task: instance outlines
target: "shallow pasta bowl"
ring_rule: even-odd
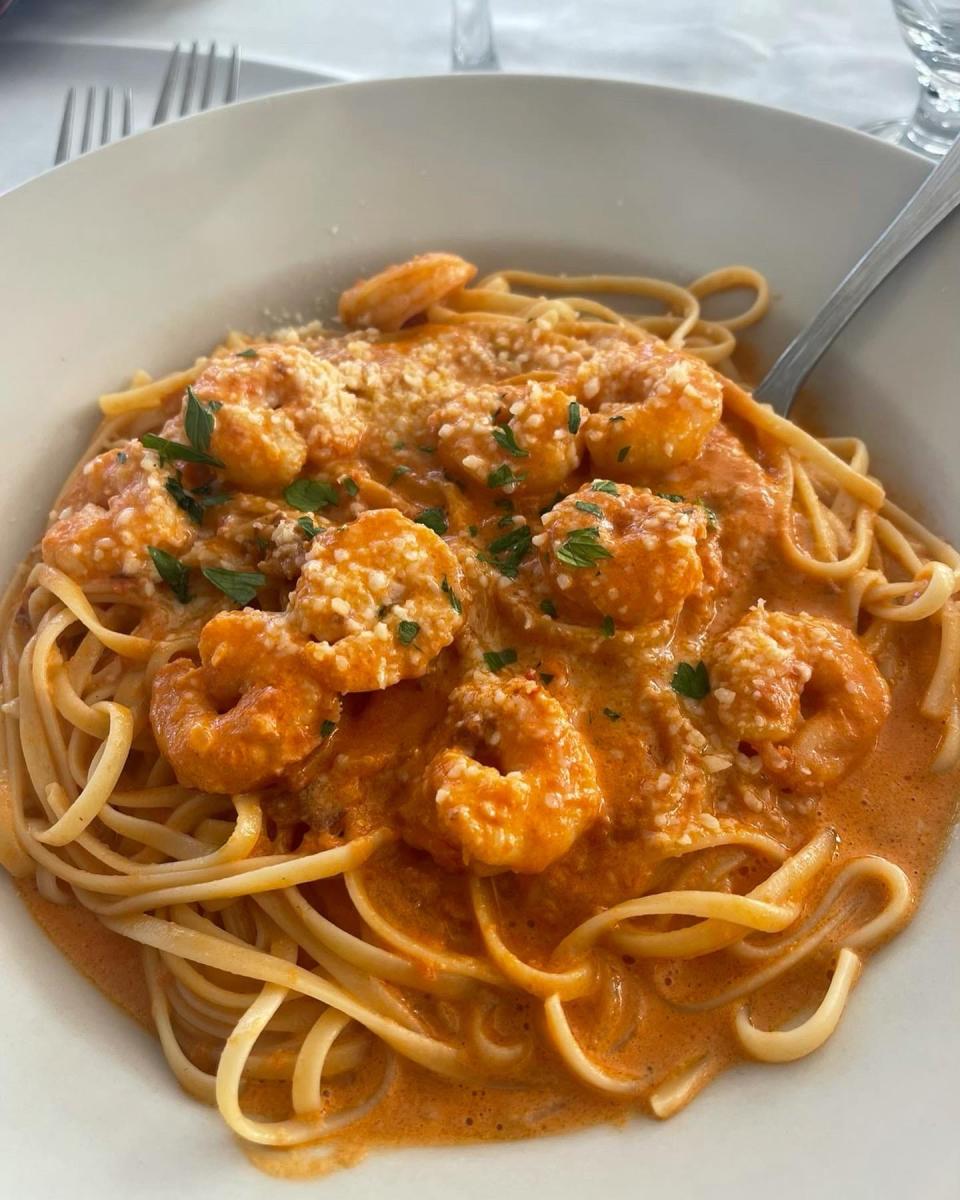
[[[7,519],[0,559],[4,579],[36,538],[53,497],[94,424],[93,396],[121,385],[136,366],[159,374],[195,357],[232,327],[260,328],[332,308],[338,289],[361,273],[428,247],[456,250],[486,267],[507,264],[554,271],[632,271],[688,279],[727,262],[746,261],[768,274],[777,297],[772,313],[750,340],[760,362],[770,362],[914,189],[927,166],[914,157],[856,134],[770,110],[676,91],[586,80],[462,77],[343,86],[274,97],[219,111],[131,139],[44,177],[0,199],[0,255],[8,297],[0,333],[6,451],[0,491]],[[727,1074],[687,1111],[665,1126],[643,1119],[546,1141],[381,1153],[319,1185],[336,1197],[518,1196],[535,1188],[563,1200],[584,1190],[722,1199],[773,1184],[785,1200],[813,1195],[954,1197],[960,1164],[956,1131],[960,1042],[954,1028],[960,971],[955,929],[960,896],[960,862],[954,846],[908,932],[881,955],[856,993],[839,1034],[813,1058],[786,1068],[744,1066]],[[66,1171],[74,1195],[246,1197],[289,1194],[298,1185],[263,1179],[244,1161],[216,1117],[179,1094],[153,1041],[114,1011],[40,935],[4,878],[0,888],[4,949],[0,1118],[4,1193],[29,1198],[57,1194]],[[945,536],[960,539],[956,317],[960,307],[960,224],[943,226],[892,278],[846,331],[812,380],[817,430],[865,437],[890,490]]]

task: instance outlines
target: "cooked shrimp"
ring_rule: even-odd
[[[234,794],[264,786],[319,746],[324,721],[337,721],[340,701],[318,684],[304,664],[302,642],[290,636],[284,615],[247,610],[220,613],[205,625],[199,641],[200,667],[180,658],[161,667],[154,680],[150,710],[151,721],[158,745],[183,785],[217,793]]]
[[[160,471],[156,455],[133,441],[118,450],[110,450],[88,462],[65,498],[67,502],[42,540],[43,561],[57,567],[79,582],[116,575],[141,576],[155,580],[156,574],[146,547],[151,546],[177,555],[192,544],[196,530],[165,488],[165,474]]]
[[[661,471],[696,457],[712,429],[718,424],[722,410],[722,382],[720,376],[695,356],[669,349],[655,338],[640,344],[609,338],[599,344],[595,355],[577,369],[577,394],[596,412],[586,433],[587,448],[598,471],[615,479],[631,479],[645,471]]]
[[[414,523],[394,509],[366,511],[348,525],[322,532],[315,538],[290,603],[291,621],[305,635],[316,640],[307,649],[318,676],[330,689],[339,692],[365,692],[389,687],[402,679],[423,676],[438,653],[452,641],[464,618],[452,601],[461,591],[460,570],[455,556],[438,535],[424,525]]]
[[[440,408],[431,418],[430,426],[437,434],[439,458],[449,473],[485,486],[491,474],[506,465],[521,480],[513,490],[526,493],[554,490],[579,466],[583,443],[582,426],[589,414],[568,394],[541,380],[531,379],[521,384],[487,385],[465,391]]]
[[[548,582],[563,612],[583,621],[609,616],[616,623],[633,626],[677,616],[688,598],[704,593],[716,583],[719,567],[717,545],[702,506],[677,501],[626,485],[600,481],[600,487],[590,483],[560,501],[543,516],[545,532],[537,537]]]
[[[448,253],[434,252],[420,255],[400,264],[393,265],[366,280],[361,279],[341,295],[338,308],[340,320],[349,327],[358,328],[372,327],[384,331],[397,331],[408,321],[469,282],[476,275],[476,267],[458,256]]]
[[[269,343],[252,348],[254,356],[236,355],[213,359],[197,379],[193,389],[200,400],[224,405],[216,414],[210,451],[227,463],[227,473],[244,487],[257,487],[242,476],[252,448],[262,462],[258,469],[267,471],[274,461],[281,466],[281,477],[269,477],[263,486],[281,487],[295,477],[304,464],[317,467],[355,453],[366,428],[357,411],[356,397],[345,387],[337,367],[296,343]],[[262,413],[257,419],[245,414]]]
[[[717,642],[708,658],[712,692],[720,721],[740,739],[756,746],[768,774],[783,786],[802,791],[816,791],[843,777],[872,747],[890,708],[890,690],[875,664],[853,633],[832,621],[803,614],[770,612],[760,603]]]
[[[437,753],[426,766],[419,796],[403,812],[405,839],[429,851],[440,864],[451,869],[463,866],[537,874],[563,855],[598,816],[603,805],[593,762],[584,742],[559,703],[536,682],[525,678],[499,679],[478,673],[453,692],[450,698],[453,744]]]

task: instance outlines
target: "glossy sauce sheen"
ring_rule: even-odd
[[[539,532],[539,511],[554,493],[511,498],[506,491],[468,484],[453,497],[435,458],[428,404],[383,413],[383,394],[371,394],[368,432],[356,459],[337,464],[336,475],[362,474],[383,486],[384,500],[412,517],[427,506],[444,505],[466,574],[463,605],[486,647],[514,649],[518,658],[502,674],[538,680],[572,717],[596,767],[604,811],[565,854],[539,872],[493,875],[501,934],[522,960],[545,965],[558,941],[585,917],[654,886],[673,843],[700,826],[700,800],[694,789],[659,825],[657,781],[676,759],[675,735],[639,684],[633,649],[592,629],[589,642],[524,617],[546,593],[536,552],[506,584],[475,565],[517,512]],[[304,848],[333,827],[326,805],[332,790],[351,834],[386,825],[401,837],[366,866],[363,873],[372,902],[391,922],[437,948],[482,955],[463,871],[437,864],[400,814],[414,792],[443,724],[450,692],[464,674],[462,654],[455,646],[443,652],[427,674],[375,693],[347,696],[336,732],[307,769],[267,795],[276,845],[305,835]],[[940,733],[915,714],[936,653],[935,629],[895,628],[882,649],[880,666],[892,687],[892,708],[875,748],[844,779],[813,798],[770,790],[755,809],[721,797],[719,812],[793,850],[824,825],[840,832],[840,858],[877,853],[902,866],[919,892],[936,863],[955,813],[956,778],[927,773]],[[711,433],[701,454],[688,464],[637,473],[630,483],[705,504],[716,514],[723,573],[708,621],[712,637],[732,625],[761,596],[771,611],[804,612],[849,625],[844,595],[788,566],[779,552],[777,499],[781,483],[776,457],[749,429],[726,419]],[[495,1031],[506,1043],[532,1033],[533,1053],[519,1083],[467,1085],[449,1082],[404,1062],[385,1101],[349,1135],[353,1146],[513,1138],[625,1117],[632,1107],[600,1096],[571,1079],[540,1033],[541,1005],[520,997],[497,1011]],[[615,1072],[657,1081],[678,1066],[709,1052],[718,1071],[737,1057],[730,1006],[701,1014],[682,1013],[666,1000],[709,997],[732,981],[742,966],[723,951],[693,962],[633,961],[603,950],[599,953],[620,982],[566,1007],[575,1035],[592,1057]],[[27,883],[20,890],[47,933],[104,992],[144,1024],[150,1024],[135,949],[79,909],[51,906]],[[752,1000],[754,1020],[769,1029],[819,1000],[829,979],[833,956],[827,947]],[[360,932],[340,881],[303,889],[334,920]],[[336,1094],[365,1095],[381,1068],[377,1053]],[[253,1109],[284,1115],[272,1087],[260,1084],[245,1097]],[[381,343],[392,368],[430,331]],[[760,858],[745,861],[736,890],[745,891],[769,871]],[[697,726],[716,732],[711,700],[689,707]],[[588,488],[595,472],[585,460],[560,489]],[[668,658],[646,668],[667,684],[675,664]],[[690,603],[667,638],[689,636]],[[479,380],[489,379],[490,363],[482,354],[476,368]],[[345,354],[342,346],[318,340],[315,348]],[[512,361],[499,369],[500,379],[517,373]]]

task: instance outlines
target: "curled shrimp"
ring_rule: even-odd
[[[816,791],[841,778],[872,748],[890,709],[889,689],[872,658],[865,651],[854,634],[834,622],[804,614],[769,612],[761,603],[717,641],[708,659],[713,697],[720,721],[740,739],[756,747],[768,775],[784,786],[800,791]]]
[[[607,616],[617,624],[633,626],[676,617],[690,597],[706,593],[716,583],[719,573],[719,552],[703,506],[659,496],[649,491],[607,481],[594,481],[566,497],[543,515],[544,533],[536,538],[548,583],[562,614],[588,623]]]
[[[598,471],[615,479],[636,478],[638,472],[666,470],[696,457],[722,414],[722,378],[705,363],[691,354],[669,349],[653,338],[637,343],[614,339],[604,339],[593,356],[577,370],[577,392],[595,411],[586,434],[587,449]]]
[[[136,441],[108,451],[87,462],[65,498],[66,503],[42,539],[42,559],[80,582],[117,575],[140,576],[153,581],[158,579],[147,549],[148,545],[172,554],[183,553],[194,541],[195,529],[165,488],[165,474],[160,470],[157,456]]]
[[[327,529],[315,537],[290,603],[291,619],[304,636],[314,639],[306,648],[317,676],[334,692],[361,692],[377,690],[423,675],[439,652],[451,643],[462,622],[460,569],[454,554],[436,533],[391,509],[369,510],[344,527]]]
[[[340,711],[337,697],[320,686],[305,665],[302,644],[288,635],[284,615],[247,610],[220,613],[204,626],[199,641],[200,666],[179,658],[161,667],[154,680],[150,708],[151,723],[160,749],[183,785],[215,793],[235,794],[260,787],[280,776],[287,767],[299,762],[321,743],[324,721],[336,721]]]
[[[455,255],[438,251],[420,255],[400,264],[393,265],[366,280],[362,279],[341,294],[338,311],[340,319],[349,328],[373,327],[383,331],[398,331],[405,323],[469,282],[476,275],[476,267]]]
[[[451,474],[485,486],[493,473],[507,465],[520,480],[512,490],[523,493],[546,491],[558,488],[579,465],[583,451],[583,425],[589,413],[554,385],[534,378],[521,383],[481,386],[459,394],[431,415],[430,427],[436,432],[440,461]]]
[[[559,703],[535,681],[520,677],[504,680],[477,674],[454,691],[450,698],[452,743],[434,756],[425,769],[419,795],[409,803],[403,815],[406,840],[429,851],[440,864],[451,869],[469,865],[483,870],[537,873],[562,856],[599,815],[603,803],[593,762],[582,738]]]
[[[243,487],[256,490],[284,487],[306,466],[318,467],[356,453],[366,427],[358,413],[355,396],[346,388],[337,367],[298,343],[267,343],[237,354],[211,360],[192,387],[201,402],[215,402],[222,407],[215,412],[209,450],[226,464],[226,475]],[[165,435],[177,437],[184,418],[182,412]]]

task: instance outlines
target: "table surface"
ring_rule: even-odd
[[[500,59],[505,70],[602,75],[710,91],[766,103],[852,126],[881,118],[906,114],[912,109],[916,86],[910,58],[899,36],[889,0],[694,0],[504,0],[492,0]],[[240,41],[247,56],[359,78],[444,72],[449,67],[450,7],[447,0],[284,0],[278,5],[255,0],[20,0],[0,24],[0,40],[57,40],[169,47],[177,38]]]

